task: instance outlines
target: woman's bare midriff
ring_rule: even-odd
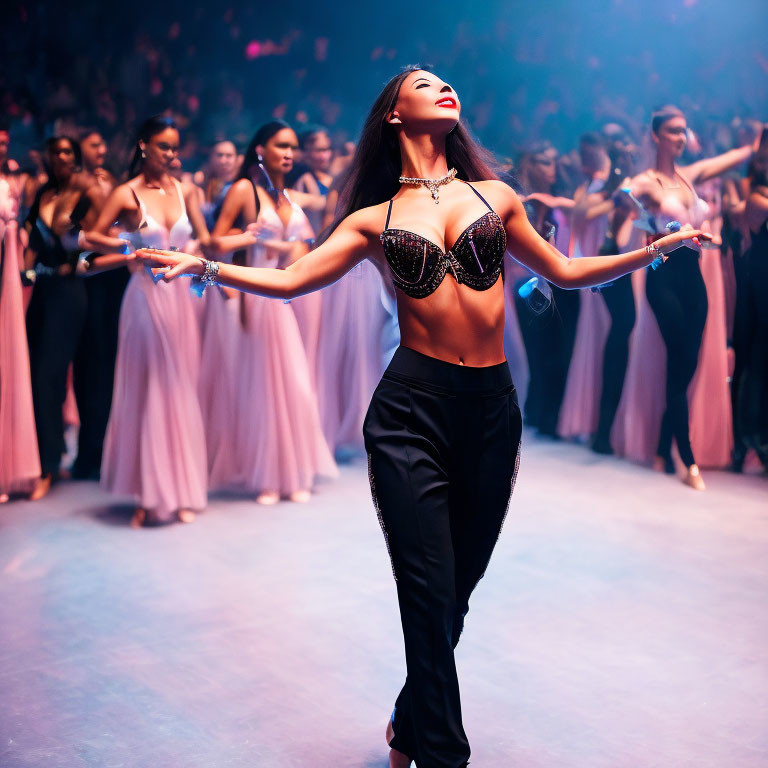
[[[424,354],[447,362],[475,367],[483,367],[495,365],[505,361],[503,342],[504,326],[504,291],[501,277],[488,291],[477,291],[457,283],[450,275],[446,275],[438,289],[432,295],[419,299],[413,299],[397,290],[398,315],[402,345]]]

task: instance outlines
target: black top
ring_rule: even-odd
[[[29,247],[36,253],[35,264],[43,267],[55,269],[64,265],[75,267],[79,257],[79,251],[76,245],[76,239],[79,223],[85,215],[90,204],[85,196],[81,196],[70,217],[74,225],[71,235],[65,239],[71,244],[68,248],[65,243],[43,220],[40,214],[40,203],[43,193],[48,189],[44,186],[38,192],[25,222],[25,226],[29,234]]]
[[[506,233],[501,219],[477,190],[469,182],[465,182],[488,208],[488,212],[469,225],[459,236],[452,247],[446,252],[427,238],[407,230],[388,227],[394,200],[390,200],[385,227],[380,237],[385,256],[392,272],[394,285],[411,298],[423,298],[433,293],[440,285],[447,272],[451,273],[457,283],[462,283],[475,290],[487,290],[495,284],[502,272],[506,246]]]

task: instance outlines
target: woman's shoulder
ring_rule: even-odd
[[[359,209],[348,215],[344,220],[345,224],[366,234],[378,236],[385,228],[387,212],[389,207],[389,200],[381,203],[376,204]]]
[[[498,179],[487,179],[489,180],[474,181],[470,183],[485,199],[492,209],[503,218],[512,212],[515,207],[521,204],[519,197],[513,188],[503,181]]]

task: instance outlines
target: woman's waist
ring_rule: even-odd
[[[415,387],[424,386],[428,389],[446,393],[500,394],[515,390],[507,360],[487,366],[474,366],[453,362],[435,357],[407,346],[399,346],[385,372],[382,378]]]

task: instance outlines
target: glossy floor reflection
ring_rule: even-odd
[[[117,506],[92,483],[61,484],[39,505],[16,501],[0,508],[0,764],[5,768],[74,766],[172,768],[385,768],[384,726],[405,671],[395,593],[384,542],[369,498],[365,468],[361,463],[343,468],[340,481],[323,486],[310,504],[260,508],[244,499],[216,498],[194,525],[130,531],[130,506]],[[515,497],[491,566],[475,594],[457,657],[473,768],[764,768],[768,758],[768,483],[764,477],[705,473],[709,490],[702,495],[667,477],[569,445],[545,443],[526,437]]]

